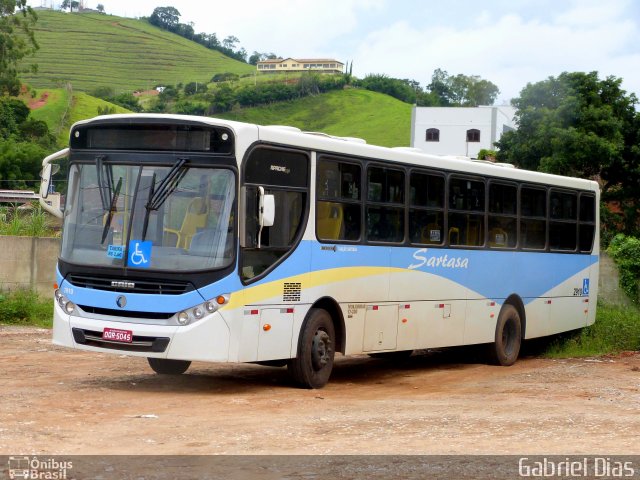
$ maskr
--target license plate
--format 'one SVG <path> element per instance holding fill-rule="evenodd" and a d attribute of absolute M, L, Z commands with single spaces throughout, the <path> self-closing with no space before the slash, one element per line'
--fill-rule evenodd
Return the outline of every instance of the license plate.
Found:
<path fill-rule="evenodd" d="M 120 342 L 125 343 L 132 343 L 133 339 L 132 331 L 116 329 L 112 328 L 104 328 L 103 332 L 102 337 L 105 340 Z"/>

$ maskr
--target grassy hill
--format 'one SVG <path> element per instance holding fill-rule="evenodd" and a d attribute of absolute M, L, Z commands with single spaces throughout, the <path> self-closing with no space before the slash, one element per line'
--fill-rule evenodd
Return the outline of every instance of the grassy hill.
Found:
<path fill-rule="evenodd" d="M 121 107 L 91 96 L 83 92 L 76 92 L 72 94 L 65 89 L 36 90 L 36 99 L 46 97 L 46 103 L 42 106 L 31 111 L 31 118 L 44 121 L 48 124 L 50 130 L 56 137 L 59 145 L 63 147 L 68 145 L 70 126 L 77 121 L 98 116 L 98 108 L 110 107 L 114 109 L 114 113 L 128 113 L 129 111 Z"/>
<path fill-rule="evenodd" d="M 411 105 L 386 95 L 365 90 L 347 89 L 309 97 L 294 101 L 277 103 L 268 106 L 237 110 L 216 116 L 223 118 L 265 125 L 274 124 L 295 126 L 307 131 L 319 131 L 334 135 L 364 138 L 368 143 L 385 146 L 408 146 L 410 142 Z"/>
<path fill-rule="evenodd" d="M 235 111 L 216 115 L 221 118 L 265 125 L 292 125 L 307 131 L 318 131 L 334 135 L 364 138 L 368 143 L 385 146 L 408 146 L 410 142 L 410 128 L 411 106 L 386 95 L 365 90 L 347 89 L 267 106 L 233 110 Z M 62 147 L 68 143 L 68 132 L 71 125 L 77 121 L 98 116 L 98 107 L 109 106 L 115 108 L 115 113 L 128 113 L 126 109 L 96 98 L 82 92 L 76 92 L 72 95 L 64 89 L 37 90 L 36 99 L 47 94 L 47 104 L 32 111 L 32 118 L 46 121 Z"/>
<path fill-rule="evenodd" d="M 21 80 L 37 88 L 58 88 L 68 81 L 72 83 L 74 90 L 87 91 L 99 86 L 110 86 L 119 91 L 132 91 L 138 89 L 148 89 L 158 84 L 174 84 L 194 81 L 208 82 L 214 73 L 231 72 L 241 75 L 254 72 L 255 67 L 235 60 L 176 35 L 157 28 L 144 21 L 108 15 L 69 13 L 39 10 L 35 33 L 41 49 L 28 61 L 38 63 L 38 74 L 22 74 Z"/>

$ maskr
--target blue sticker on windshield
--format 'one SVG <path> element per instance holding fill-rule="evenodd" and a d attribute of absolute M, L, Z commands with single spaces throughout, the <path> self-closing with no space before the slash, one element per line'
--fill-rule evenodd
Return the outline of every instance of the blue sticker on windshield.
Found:
<path fill-rule="evenodd" d="M 131 240 L 129 246 L 128 262 L 127 265 L 132 267 L 145 268 L 150 267 L 151 259 L 152 241 L 147 241 Z"/>
<path fill-rule="evenodd" d="M 107 252 L 107 256 L 116 259 L 122 259 L 124 256 L 124 246 L 120 245 L 109 245 L 108 248 Z"/>

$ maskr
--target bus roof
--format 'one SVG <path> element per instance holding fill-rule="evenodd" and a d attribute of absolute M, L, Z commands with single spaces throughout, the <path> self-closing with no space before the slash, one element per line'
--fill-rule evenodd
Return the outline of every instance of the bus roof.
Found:
<path fill-rule="evenodd" d="M 97 117 L 77 122 L 73 126 L 95 123 L 137 123 L 146 119 L 154 121 L 159 120 L 198 123 L 206 125 L 225 126 L 234 131 L 236 135 L 258 135 L 259 140 L 267 143 L 284 145 L 324 152 L 363 158 L 395 162 L 468 174 L 502 178 L 571 188 L 599 191 L 599 184 L 594 181 L 514 168 L 512 165 L 472 160 L 464 157 L 432 155 L 415 148 L 405 147 L 385 147 L 367 144 L 364 140 L 351 137 L 338 137 L 319 132 L 305 132 L 295 127 L 279 125 L 263 126 L 209 117 L 166 114 L 117 114 Z"/>

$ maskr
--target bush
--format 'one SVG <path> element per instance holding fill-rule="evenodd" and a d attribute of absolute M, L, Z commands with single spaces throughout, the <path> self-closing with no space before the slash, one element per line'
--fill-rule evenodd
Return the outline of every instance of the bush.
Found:
<path fill-rule="evenodd" d="M 618 267 L 619 271 L 619 285 L 628 296 L 637 304 L 640 299 L 639 295 L 640 271 L 640 239 L 622 234 L 618 234 L 612 240 L 607 251 L 614 260 Z"/>
<path fill-rule="evenodd" d="M 8 292 L 0 293 L 0 322 L 5 324 L 24 325 L 34 325 L 46 327 L 50 327 L 52 322 L 53 312 L 53 305 L 50 299 L 44 300 L 38 296 L 37 292 L 27 289 L 21 289 Z"/>
<path fill-rule="evenodd" d="M 235 81 L 239 80 L 239 76 L 234 73 L 226 72 L 224 73 L 220 73 L 216 74 L 211 78 L 211 82 L 214 83 L 229 81 Z"/>
<path fill-rule="evenodd" d="M 190 82 L 185 85 L 184 90 L 185 95 L 192 95 L 198 93 L 204 93 L 208 90 L 206 84 L 199 82 Z"/>
<path fill-rule="evenodd" d="M 105 100 L 109 100 L 116 96 L 116 93 L 113 87 L 106 86 L 102 86 L 96 88 L 89 92 L 90 95 L 94 97 L 100 98 Z"/>
<path fill-rule="evenodd" d="M 496 152 L 495 150 L 485 149 L 480 149 L 477 158 L 480 160 L 486 160 L 495 161 L 496 157 Z"/>
<path fill-rule="evenodd" d="M 16 208 L 7 208 L 9 207 L 0 208 L 0 219 L 3 219 L 0 223 L 0 235 L 24 236 L 45 237 L 59 236 L 59 232 L 55 230 L 53 225 L 47 214 L 39 206 L 33 207 L 31 211 L 26 213 L 22 213 Z"/>
<path fill-rule="evenodd" d="M 178 114 L 191 115 L 204 115 L 206 110 L 206 106 L 198 103 L 187 101 L 180 101 L 175 104 L 173 111 Z"/>
<path fill-rule="evenodd" d="M 578 357 L 612 354 L 616 354 L 623 351 L 632 351 L 640 349 L 640 313 L 636 307 L 622 307 L 602 304 L 598 304 L 597 317 L 594 324 L 581 330 L 566 333 L 555 337 L 545 352 L 545 356 L 555 358 Z"/>

